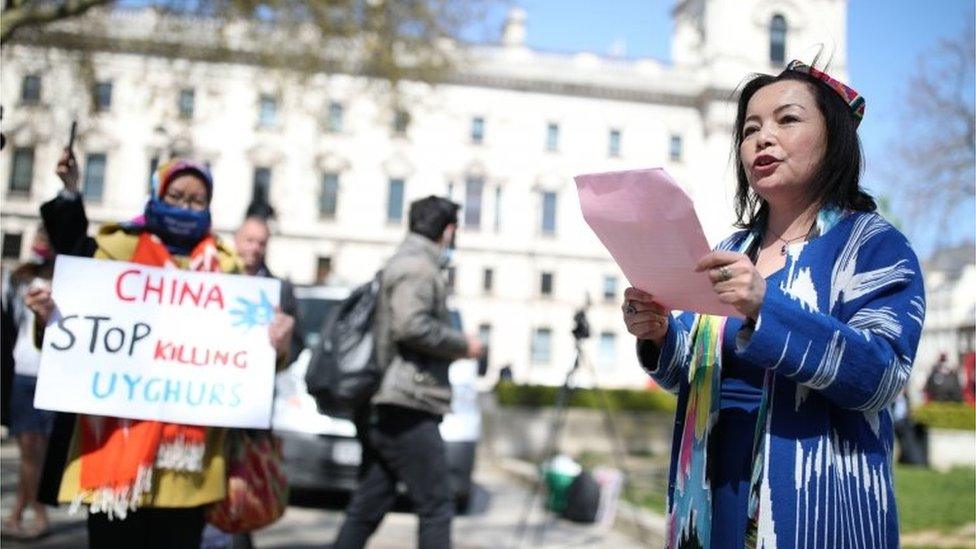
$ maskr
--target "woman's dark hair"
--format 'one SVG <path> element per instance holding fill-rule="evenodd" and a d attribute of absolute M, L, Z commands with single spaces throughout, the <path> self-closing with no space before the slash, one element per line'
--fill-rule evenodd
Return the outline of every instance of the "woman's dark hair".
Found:
<path fill-rule="evenodd" d="M 773 83 L 788 80 L 804 82 L 812 86 L 817 106 L 825 121 L 827 135 L 824 157 L 810 185 L 811 199 L 822 205 L 831 205 L 844 209 L 870 212 L 877 208 L 873 198 L 859 187 L 859 181 L 863 166 L 862 151 L 855 121 L 848 106 L 834 90 L 819 80 L 804 73 L 788 70 L 774 76 L 761 74 L 753 77 L 744 85 L 739 95 L 733 141 L 733 156 L 735 160 L 737 182 L 734 207 L 737 220 L 736 226 L 742 228 L 753 228 L 757 222 L 765 217 L 769 205 L 750 188 L 741 159 L 742 132 L 744 125 L 749 101 L 757 91 Z"/>

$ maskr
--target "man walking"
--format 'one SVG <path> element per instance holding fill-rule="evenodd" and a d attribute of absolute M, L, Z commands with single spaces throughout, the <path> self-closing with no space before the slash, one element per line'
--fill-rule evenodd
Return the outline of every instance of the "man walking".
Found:
<path fill-rule="evenodd" d="M 450 528 L 453 515 L 453 503 L 444 443 L 438 427 L 443 415 L 450 411 L 451 395 L 448 370 L 452 360 L 464 357 L 477 358 L 483 351 L 480 338 L 452 329 L 446 302 L 447 289 L 441 271 L 445 267 L 454 243 L 459 205 L 444 198 L 431 196 L 412 202 L 409 212 L 409 233 L 383 269 L 374 327 L 377 357 L 381 364 L 388 365 L 381 387 L 372 400 L 374 406 L 364 447 L 360 483 L 346 510 L 347 516 L 333 547 L 339 549 L 362 548 L 395 502 L 397 481 L 403 482 L 419 518 L 418 545 L 421 549 L 447 548 L 451 546 Z"/>

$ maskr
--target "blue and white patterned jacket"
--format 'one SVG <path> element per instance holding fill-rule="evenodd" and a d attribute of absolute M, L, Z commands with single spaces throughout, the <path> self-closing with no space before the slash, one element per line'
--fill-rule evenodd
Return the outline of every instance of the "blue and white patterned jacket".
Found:
<path fill-rule="evenodd" d="M 922 328 L 925 307 L 923 281 L 917 258 L 905 237 L 875 213 L 852 212 L 821 228 L 821 236 L 789 248 L 783 283 L 768 286 L 754 331 L 738 333 L 736 353 L 746 362 L 773 373 L 764 390 L 769 408 L 761 430 L 762 466 L 759 488 L 758 547 L 898 547 L 898 521 L 892 479 L 893 429 L 890 407 L 908 379 Z M 660 353 L 648 352 L 645 342 L 637 345 L 642 364 L 662 387 L 679 395 L 668 497 L 673 494 L 677 452 L 688 394 L 689 332 L 694 314 L 675 313 Z M 735 250 L 748 234 L 742 230 L 725 241 L 720 247 Z"/>

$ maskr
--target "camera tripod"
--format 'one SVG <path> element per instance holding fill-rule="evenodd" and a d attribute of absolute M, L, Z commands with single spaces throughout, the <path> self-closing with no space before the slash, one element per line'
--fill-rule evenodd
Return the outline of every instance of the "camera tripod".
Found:
<path fill-rule="evenodd" d="M 591 376 L 593 388 L 597 393 L 604 416 L 604 421 L 612 440 L 615 465 L 623 475 L 623 494 L 629 498 L 631 494 L 630 474 L 625 462 L 624 448 L 605 391 L 599 386 L 596 370 L 586 357 L 582 344 L 590 335 L 590 330 L 585 307 L 575 313 L 573 334 L 575 342 L 575 358 L 572 366 L 566 374 L 564 381 L 557 395 L 542 457 L 542 464 L 550 463 L 556 453 L 559 442 L 559 436 L 565 424 L 569 398 L 574 387 L 573 383 L 575 375 L 580 369 L 584 364 Z M 544 479 L 541 473 L 525 501 L 520 521 L 516 529 L 513 548 L 521 547 L 528 525 L 535 501 L 542 491 Z M 534 545 L 540 545 L 547 527 L 557 519 L 555 512 L 549 512 L 547 518 L 535 528 Z M 644 532 L 638 516 L 636 505 L 632 505 L 633 518 L 639 537 L 644 538 Z"/>

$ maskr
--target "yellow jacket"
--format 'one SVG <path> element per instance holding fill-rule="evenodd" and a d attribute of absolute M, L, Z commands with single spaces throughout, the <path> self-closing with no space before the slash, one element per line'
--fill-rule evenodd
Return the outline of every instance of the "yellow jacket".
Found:
<path fill-rule="evenodd" d="M 227 430 L 223 428 L 207 428 L 202 472 L 175 471 L 164 469 L 154 469 L 152 488 L 142 499 L 139 507 L 174 508 L 195 507 L 221 500 L 226 496 L 226 479 L 224 445 Z M 96 238 L 98 248 L 94 257 L 100 259 L 127 261 L 133 256 L 138 240 L 138 235 L 127 232 L 117 225 L 109 225 L 102 228 Z M 69 503 L 74 501 L 80 493 L 81 460 L 79 426 L 76 422 L 69 450 L 67 464 L 63 473 L 58 496 L 59 501 Z M 233 274 L 243 271 L 238 255 L 217 240 L 218 258 L 222 272 Z M 183 256 L 174 256 L 173 260 L 181 268 L 187 267 L 190 258 Z M 83 498 L 82 503 L 91 504 L 90 498 Z"/>

